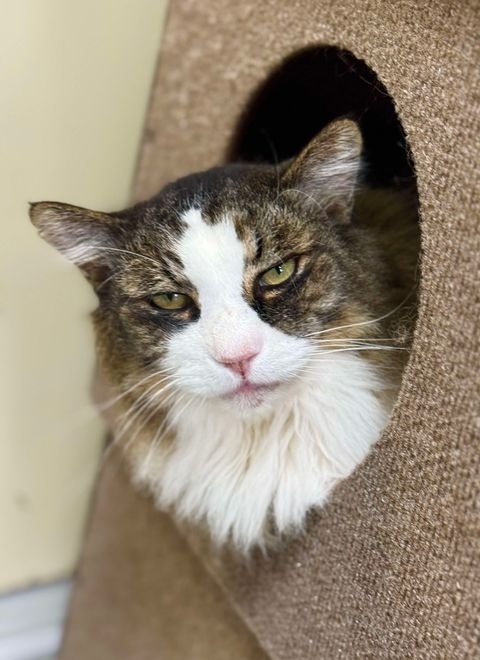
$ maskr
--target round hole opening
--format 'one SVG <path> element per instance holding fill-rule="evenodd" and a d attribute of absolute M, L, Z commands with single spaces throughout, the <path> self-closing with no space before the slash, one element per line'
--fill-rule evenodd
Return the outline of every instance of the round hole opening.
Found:
<path fill-rule="evenodd" d="M 418 265 L 420 250 L 419 204 L 414 161 L 391 95 L 372 69 L 350 51 L 333 46 L 312 46 L 293 53 L 279 64 L 253 93 L 240 117 L 226 155 L 228 162 L 262 163 L 277 164 L 294 157 L 328 124 L 338 118 L 351 118 L 359 124 L 363 139 L 363 164 L 362 181 L 368 189 L 388 189 L 409 197 L 410 221 L 414 226 L 410 247 Z M 416 287 L 414 287 L 409 303 L 411 307 L 410 315 L 416 317 Z M 398 223 L 398 235 L 402 234 L 402 217 L 388 221 Z M 414 334 L 414 319 L 410 316 L 410 335 Z M 416 280 L 420 270 L 416 267 Z"/>
<path fill-rule="evenodd" d="M 372 69 L 349 51 L 332 46 L 318 46 L 304 49 L 291 55 L 276 68 L 252 95 L 239 121 L 227 155 L 227 161 L 261 162 L 272 163 L 287 159 L 297 154 L 326 124 L 339 117 L 349 117 L 359 122 L 364 140 L 365 176 L 371 185 L 415 185 L 415 175 L 413 162 L 403 129 L 390 94 Z"/>

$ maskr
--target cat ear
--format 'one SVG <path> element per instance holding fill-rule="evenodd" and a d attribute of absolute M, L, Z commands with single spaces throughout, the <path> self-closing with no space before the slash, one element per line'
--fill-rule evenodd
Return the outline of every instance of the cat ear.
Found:
<path fill-rule="evenodd" d="M 362 138 L 358 125 L 353 120 L 343 119 L 330 123 L 316 136 L 292 162 L 283 176 L 282 182 L 292 195 L 298 195 L 298 202 L 321 210 L 339 222 L 346 223 L 350 220 L 356 186 L 361 166 Z"/>
<path fill-rule="evenodd" d="M 111 214 L 92 211 L 84 208 L 56 202 L 40 202 L 31 204 L 29 213 L 32 222 L 39 232 L 40 236 L 54 247 L 63 255 L 78 266 L 89 280 L 94 284 L 104 280 L 111 269 L 115 254 L 116 236 L 119 232 L 121 221 Z"/>

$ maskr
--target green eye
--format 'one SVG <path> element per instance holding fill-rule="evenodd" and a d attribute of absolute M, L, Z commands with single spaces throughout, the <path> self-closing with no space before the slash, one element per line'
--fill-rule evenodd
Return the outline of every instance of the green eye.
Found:
<path fill-rule="evenodd" d="M 296 270 L 297 261 L 294 257 L 285 262 L 277 265 L 267 271 L 260 277 L 259 282 L 261 286 L 273 287 L 282 284 L 291 278 L 294 274 Z"/>
<path fill-rule="evenodd" d="M 167 293 L 163 293 L 152 296 L 151 301 L 154 306 L 161 309 L 176 311 L 177 310 L 181 310 L 188 306 L 191 300 L 188 296 L 180 293 L 168 292 Z"/>

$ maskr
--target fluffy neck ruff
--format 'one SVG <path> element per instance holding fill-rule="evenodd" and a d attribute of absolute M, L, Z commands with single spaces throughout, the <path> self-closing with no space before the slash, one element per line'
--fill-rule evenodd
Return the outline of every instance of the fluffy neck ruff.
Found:
<path fill-rule="evenodd" d="M 243 553 L 255 546 L 264 546 L 270 534 L 280 535 L 300 530 L 308 509 L 322 505 L 337 482 L 347 477 L 364 458 L 381 433 L 386 423 L 390 407 L 386 402 L 385 391 L 391 389 L 379 372 L 367 359 L 353 355 L 337 355 L 311 367 L 308 376 L 284 389 L 281 399 L 275 401 L 257 417 L 246 419 L 238 418 L 214 402 L 193 401 L 181 416 L 174 408 L 170 413 L 170 421 L 180 418 L 173 424 L 176 437 L 169 451 L 151 450 L 143 461 L 137 465 L 136 477 L 152 491 L 159 509 L 173 509 L 184 520 L 206 523 L 214 542 L 222 544 L 229 540 Z"/>

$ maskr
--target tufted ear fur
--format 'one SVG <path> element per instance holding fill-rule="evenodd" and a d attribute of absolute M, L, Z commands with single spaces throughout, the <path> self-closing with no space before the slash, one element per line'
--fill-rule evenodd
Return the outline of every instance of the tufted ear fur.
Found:
<path fill-rule="evenodd" d="M 32 222 L 38 230 L 41 237 L 53 246 L 63 255 L 78 266 L 90 282 L 95 286 L 106 278 L 111 270 L 118 244 L 117 238 L 121 230 L 123 221 L 108 213 L 97 212 L 71 205 L 57 202 L 39 202 L 30 205 L 30 217 Z"/>
<path fill-rule="evenodd" d="M 333 218 L 338 222 L 346 223 L 350 220 L 355 191 L 361 166 L 362 138 L 358 125 L 353 120 L 344 119 L 331 122 L 318 134 L 290 164 L 282 178 L 282 184 L 293 194 L 297 194 L 299 203 L 308 204 Z"/>

